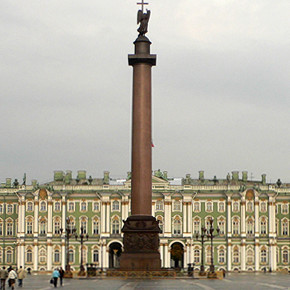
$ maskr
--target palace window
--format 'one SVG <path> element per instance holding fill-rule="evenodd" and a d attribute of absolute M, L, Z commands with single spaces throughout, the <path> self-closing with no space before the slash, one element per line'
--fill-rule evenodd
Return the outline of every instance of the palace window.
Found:
<path fill-rule="evenodd" d="M 206 228 L 208 232 L 210 229 L 211 220 L 213 220 L 213 217 L 208 217 L 206 220 L 205 228 Z"/>
<path fill-rule="evenodd" d="M 87 220 L 83 218 L 80 223 L 80 233 L 82 228 L 83 230 L 83 234 L 87 234 Z"/>
<path fill-rule="evenodd" d="M 260 211 L 262 212 L 266 212 L 267 210 L 266 202 L 264 201 L 263 200 L 260 204 Z"/>
<path fill-rule="evenodd" d="M 195 249 L 194 252 L 194 263 L 198 264 L 199 262 L 200 264 L 200 250 L 199 249 Z"/>
<path fill-rule="evenodd" d="M 201 233 L 200 232 L 200 220 L 196 218 L 195 220 L 194 218 L 194 235 Z"/>
<path fill-rule="evenodd" d="M 218 227 L 220 231 L 219 233 L 220 235 L 224 235 L 225 233 L 225 221 L 222 217 L 221 219 L 219 219 L 218 223 Z"/>
<path fill-rule="evenodd" d="M 233 235 L 239 235 L 240 225 L 239 220 L 238 218 L 234 218 L 233 221 Z"/>
<path fill-rule="evenodd" d="M 82 203 L 81 201 L 80 208 L 80 209 L 82 212 L 87 211 L 87 203 L 83 201 Z"/>
<path fill-rule="evenodd" d="M 40 211 L 46 211 L 46 202 L 42 201 L 40 204 Z"/>
<path fill-rule="evenodd" d="M 99 261 L 99 251 L 96 249 L 94 249 L 93 252 L 93 263 L 98 263 Z"/>
<path fill-rule="evenodd" d="M 43 264 L 44 263 L 46 263 L 46 250 L 45 249 L 41 249 L 39 252 L 39 262 Z"/>
<path fill-rule="evenodd" d="M 26 223 L 26 233 L 28 234 L 32 234 L 33 232 L 33 223 L 31 219 L 28 219 Z"/>
<path fill-rule="evenodd" d="M 283 203 L 285 204 L 282 204 L 281 210 L 282 214 L 288 214 L 288 208 L 289 208 L 287 203 Z"/>
<path fill-rule="evenodd" d="M 0 234 L 2 237 L 3 233 L 3 222 L 4 221 L 0 220 Z"/>
<path fill-rule="evenodd" d="M 252 218 L 249 218 L 247 222 L 247 234 L 248 236 L 252 236 L 254 233 L 254 222 Z"/>
<path fill-rule="evenodd" d="M 233 204 L 233 212 L 238 212 L 239 210 L 239 202 L 238 201 L 234 201 Z"/>
<path fill-rule="evenodd" d="M 163 201 L 158 200 L 156 203 L 156 211 L 163 211 Z"/>
<path fill-rule="evenodd" d="M 116 199 L 114 202 L 113 200 L 112 206 L 112 210 L 115 211 L 119 211 L 120 207 L 119 208 L 119 203 Z"/>
<path fill-rule="evenodd" d="M 27 205 L 27 211 L 33 211 L 33 203 L 32 202 L 28 202 Z"/>
<path fill-rule="evenodd" d="M 56 201 L 58 202 L 55 202 L 54 206 L 54 210 L 58 212 L 59 211 L 61 210 L 61 206 L 60 202 Z"/>
<path fill-rule="evenodd" d="M 267 261 L 267 254 L 266 249 L 262 249 L 261 252 L 261 254 L 260 259 L 261 263 L 266 263 Z"/>
<path fill-rule="evenodd" d="M 6 261 L 9 265 L 10 264 L 13 262 L 13 253 L 11 249 L 9 249 L 8 251 L 7 249 L 6 256 Z"/>
<path fill-rule="evenodd" d="M 7 207 L 7 212 L 8 214 L 12 214 L 13 212 L 13 205 L 12 204 L 8 204 Z"/>
<path fill-rule="evenodd" d="M 254 260 L 254 251 L 252 249 L 248 249 L 247 252 L 247 261 L 246 259 L 247 263 L 248 264 L 253 264 Z"/>
<path fill-rule="evenodd" d="M 239 264 L 239 250 L 236 246 L 233 251 L 233 263 L 237 264 L 238 262 Z"/>
<path fill-rule="evenodd" d="M 206 204 L 206 211 L 208 212 L 212 212 L 213 210 L 213 203 L 210 201 L 209 200 Z"/>
<path fill-rule="evenodd" d="M 12 236 L 13 234 L 13 225 L 12 221 L 8 221 L 7 224 L 7 236 Z"/>
<path fill-rule="evenodd" d="M 74 202 L 69 202 L 68 205 L 68 211 L 72 212 L 75 211 L 75 206 Z"/>
<path fill-rule="evenodd" d="M 46 235 L 46 221 L 45 220 L 41 220 L 40 223 L 40 234 L 44 235 L 45 233 Z"/>
<path fill-rule="evenodd" d="M 220 264 L 223 264 L 225 261 L 225 251 L 223 248 L 219 250 L 219 254 L 218 259 Z"/>
<path fill-rule="evenodd" d="M 160 216 L 158 216 L 157 219 L 157 221 L 160 223 L 158 224 L 161 231 L 161 235 L 163 232 L 163 218 Z"/>
<path fill-rule="evenodd" d="M 175 218 L 173 224 L 173 234 L 176 235 L 181 235 L 181 221 L 179 219 Z"/>
<path fill-rule="evenodd" d="M 99 211 L 99 202 L 94 202 L 93 205 L 93 210 L 95 211 Z"/>
<path fill-rule="evenodd" d="M 70 216 L 68 226 L 70 233 L 72 233 L 75 228 L 75 222 L 73 218 L 71 217 Z"/>
<path fill-rule="evenodd" d="M 282 252 L 282 263 L 284 264 L 288 264 L 289 260 L 289 251 L 286 249 L 285 248 Z"/>
<path fill-rule="evenodd" d="M 84 245 L 82 249 L 81 248 L 80 246 L 82 258 L 84 264 L 88 263 L 87 262 L 87 249 Z"/>
<path fill-rule="evenodd" d="M 211 263 L 211 247 L 209 247 L 211 246 L 207 247 L 206 252 L 206 263 L 209 264 Z"/>
<path fill-rule="evenodd" d="M 267 222 L 265 218 L 263 217 L 260 222 L 260 232 L 263 236 L 264 235 L 267 233 Z"/>
<path fill-rule="evenodd" d="M 59 263 L 60 261 L 60 252 L 57 248 L 54 252 L 54 261 L 55 263 Z"/>
<path fill-rule="evenodd" d="M 253 212 L 253 201 L 248 201 L 247 204 L 247 212 Z"/>
<path fill-rule="evenodd" d="M 74 263 L 74 253 L 73 249 L 69 249 L 69 263 Z"/>
<path fill-rule="evenodd" d="M 32 263 L 32 250 L 30 249 L 28 249 L 26 253 L 26 262 L 28 263 Z"/>
<path fill-rule="evenodd" d="M 4 213 L 3 212 L 3 206 L 4 205 L 0 204 L 0 214 Z"/>
<path fill-rule="evenodd" d="M 225 210 L 225 203 L 223 202 L 219 202 L 218 207 L 218 211 L 220 212 L 224 212 Z"/>
<path fill-rule="evenodd" d="M 60 224 L 60 220 L 58 219 L 56 219 L 54 223 L 54 233 L 57 235 L 61 234 L 60 233 L 60 226 L 61 228 Z"/>
<path fill-rule="evenodd" d="M 286 219 L 282 221 L 282 235 L 284 236 L 288 236 L 288 223 L 289 223 L 287 219 Z"/>
<path fill-rule="evenodd" d="M 181 211 L 181 202 L 179 201 L 174 201 L 173 208 L 174 211 Z"/>
<path fill-rule="evenodd" d="M 96 217 L 93 221 L 93 233 L 94 235 L 98 235 L 99 233 L 99 222 L 97 218 Z"/>
<path fill-rule="evenodd" d="M 199 212 L 200 210 L 200 203 L 198 202 L 194 202 L 194 212 Z"/>
<path fill-rule="evenodd" d="M 118 234 L 120 233 L 119 228 L 119 219 L 114 219 L 112 223 L 112 234 Z"/>

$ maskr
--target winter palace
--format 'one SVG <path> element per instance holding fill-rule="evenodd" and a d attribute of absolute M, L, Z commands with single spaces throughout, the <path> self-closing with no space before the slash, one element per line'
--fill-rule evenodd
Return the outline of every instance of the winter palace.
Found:
<path fill-rule="evenodd" d="M 202 251 L 199 234 L 203 225 L 208 229 L 210 219 L 214 219 L 214 227 L 220 229 L 219 234 L 213 241 L 214 263 L 217 269 L 224 269 L 228 271 L 272 271 L 289 270 L 289 253 L 290 249 L 289 226 L 289 217 L 290 184 L 283 183 L 279 180 L 275 183 L 267 183 L 265 174 L 261 175 L 261 180 L 249 180 L 247 172 L 234 171 L 223 179 L 206 179 L 203 171 L 199 171 L 198 177 L 194 180 L 189 173 L 183 178 L 169 178 L 166 171 L 155 170 L 152 177 L 152 214 L 158 219 L 161 230 L 160 237 L 160 252 L 163 267 L 186 268 L 188 263 L 194 263 L 196 270 L 200 268 Z M 26 184 L 26 176 L 21 183 L 8 177 L 0 186 L 0 264 L 7 266 L 22 266 L 35 272 L 48 271 L 60 266 L 65 267 L 68 260 L 73 270 L 79 270 L 81 260 L 85 263 L 93 264 L 104 270 L 119 267 L 119 258 L 122 253 L 122 223 L 130 214 L 130 171 L 125 179 L 113 179 L 107 170 L 101 178 L 88 177 L 85 171 L 78 171 L 74 179 L 71 171 L 55 171 L 53 181 L 41 185 L 34 179 L 31 185 Z M 66 228 L 74 229 L 79 236 L 81 227 L 86 236 L 81 249 L 81 244 L 72 234 L 67 241 Z M 205 268 L 209 268 L 211 251 L 210 240 L 205 238 L 204 251 Z"/>

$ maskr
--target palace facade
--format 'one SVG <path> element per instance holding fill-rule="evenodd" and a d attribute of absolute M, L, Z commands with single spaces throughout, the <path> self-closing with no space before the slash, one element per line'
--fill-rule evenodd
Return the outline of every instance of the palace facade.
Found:
<path fill-rule="evenodd" d="M 224 179 L 204 179 L 204 172 L 200 170 L 198 179 L 192 179 L 189 173 L 185 178 L 168 178 L 167 173 L 156 170 L 152 177 L 152 189 L 153 193 L 152 214 L 158 219 L 161 230 L 160 237 L 160 250 L 162 266 L 166 268 L 173 267 L 186 268 L 188 263 L 194 263 L 199 270 L 201 262 L 202 247 L 199 240 L 202 226 L 209 227 L 209 220 L 213 219 L 215 228 L 219 228 L 219 235 L 213 240 L 214 263 L 217 269 L 224 269 L 228 271 L 278 271 L 284 269 L 289 270 L 289 255 L 290 249 L 289 226 L 289 216 L 290 184 L 283 184 L 279 181 L 275 184 L 266 182 L 266 175 L 263 174 L 260 181 L 248 180 L 247 172 L 242 172 L 241 177 L 236 170 Z M 103 269 L 118 267 L 119 258 L 122 253 L 122 223 L 130 214 L 130 172 L 125 179 L 112 179 L 106 170 L 102 178 L 87 177 L 85 171 L 78 171 L 77 178 L 72 178 L 72 172 L 54 171 L 54 181 L 40 185 L 34 179 L 31 185 L 27 185 L 25 178 L 22 185 L 8 178 L 0 187 L 0 265 L 22 266 L 35 272 L 48 271 L 60 266 L 64 268 L 67 258 L 74 271 L 80 268 L 81 255 L 84 263 L 94 264 Z M 88 239 L 84 238 L 83 249 L 73 234 L 67 242 L 65 230 L 68 227 L 79 235 L 81 227 Z M 210 264 L 211 252 L 210 241 L 206 237 L 204 249 L 204 260 L 206 269 Z"/>

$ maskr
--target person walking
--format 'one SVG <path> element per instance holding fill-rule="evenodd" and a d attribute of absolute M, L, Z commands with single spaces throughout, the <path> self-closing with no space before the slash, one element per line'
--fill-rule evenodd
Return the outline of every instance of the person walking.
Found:
<path fill-rule="evenodd" d="M 63 286 L 63 283 L 64 271 L 61 266 L 59 270 L 60 278 L 59 276 L 60 280 L 60 286 Z"/>
<path fill-rule="evenodd" d="M 60 274 L 58 270 L 59 269 L 54 269 L 53 273 L 52 274 L 53 281 L 54 287 L 57 287 L 57 281 L 60 276 Z"/>
<path fill-rule="evenodd" d="M 15 282 L 17 278 L 17 273 L 13 270 L 12 266 L 11 269 L 8 275 L 9 283 L 10 286 L 12 290 L 14 290 Z"/>
<path fill-rule="evenodd" d="M 26 272 L 22 267 L 21 265 L 17 272 L 18 278 L 18 286 L 21 287 L 23 286 L 23 280 L 26 276 Z"/>
<path fill-rule="evenodd" d="M 6 280 L 8 276 L 8 272 L 5 267 L 5 265 L 0 271 L 1 287 L 2 290 L 5 290 L 5 286 Z"/>

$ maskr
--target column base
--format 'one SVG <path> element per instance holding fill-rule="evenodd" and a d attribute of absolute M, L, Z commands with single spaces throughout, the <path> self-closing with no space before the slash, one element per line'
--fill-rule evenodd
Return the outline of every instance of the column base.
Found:
<path fill-rule="evenodd" d="M 144 271 L 155 270 L 161 270 L 161 262 L 159 250 L 159 237 L 160 229 L 158 225 L 158 221 L 154 217 L 150 216 L 130 216 L 124 223 L 122 230 L 124 237 L 123 241 L 124 245 L 124 251 L 120 258 L 120 270 Z"/>

